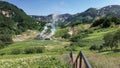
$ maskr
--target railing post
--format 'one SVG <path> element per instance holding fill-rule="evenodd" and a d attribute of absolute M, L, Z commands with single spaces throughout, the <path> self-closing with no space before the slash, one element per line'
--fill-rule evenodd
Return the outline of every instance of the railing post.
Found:
<path fill-rule="evenodd" d="M 70 57 L 73 65 L 73 54 L 71 50 L 70 55 Z"/>
<path fill-rule="evenodd" d="M 81 65 L 83 64 L 83 60 L 87 68 L 92 68 L 92 67 L 88 61 L 86 57 L 82 51 L 80 51 L 75 60 L 74 62 L 73 59 L 73 55 L 71 50 L 70 57 L 73 64 L 73 68 L 79 68 L 77 67 L 81 68 L 85 66 Z M 78 63 L 78 59 L 79 61 L 79 66 Z"/>
<path fill-rule="evenodd" d="M 80 59 L 79 66 L 80 64 L 79 68 L 82 68 L 82 54 L 80 50 Z"/>
<path fill-rule="evenodd" d="M 92 68 L 92 67 L 88 61 L 86 57 L 82 51 L 81 52 L 82 55 L 81 55 L 83 58 L 85 65 L 86 63 L 87 68 Z"/>
<path fill-rule="evenodd" d="M 71 60 L 73 67 L 74 68 L 75 68 L 75 64 L 73 60 L 73 52 L 71 51 L 69 55 L 70 55 Z"/>
<path fill-rule="evenodd" d="M 78 64 L 77 65 L 78 60 L 76 60 L 76 66 L 75 64 L 76 68 L 77 68 Z"/>

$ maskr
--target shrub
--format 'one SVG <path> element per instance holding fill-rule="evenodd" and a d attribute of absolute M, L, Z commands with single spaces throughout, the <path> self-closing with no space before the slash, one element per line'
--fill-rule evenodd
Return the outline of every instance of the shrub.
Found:
<path fill-rule="evenodd" d="M 35 53 L 43 53 L 45 49 L 44 47 L 35 47 L 36 50 Z"/>
<path fill-rule="evenodd" d="M 11 52 L 11 54 L 18 54 L 22 53 L 21 50 L 22 49 L 13 49 Z"/>
<path fill-rule="evenodd" d="M 94 45 L 89 48 L 91 50 L 99 50 L 100 49 L 99 46 Z"/>
<path fill-rule="evenodd" d="M 106 36 L 105 34 L 103 39 L 104 41 L 104 45 L 103 43 L 104 47 L 110 47 L 112 50 L 113 47 L 118 48 L 120 40 L 120 28 L 119 31 L 118 29 L 116 33 L 107 33 Z"/>
<path fill-rule="evenodd" d="M 65 34 L 67 34 L 69 30 L 67 29 L 61 29 L 57 31 L 55 35 L 55 37 L 61 37 Z"/>
<path fill-rule="evenodd" d="M 114 33 L 109 33 L 105 34 L 103 39 L 104 41 L 103 46 L 106 47 L 110 47 L 112 49 L 114 46 L 113 41 L 114 43 L 113 39 L 114 37 Z"/>
<path fill-rule="evenodd" d="M 6 54 L 4 53 L 0 53 L 1 56 Z"/>
<path fill-rule="evenodd" d="M 71 42 L 80 42 L 81 39 L 88 36 L 87 34 L 83 33 L 78 33 L 71 38 L 70 39 Z"/>
<path fill-rule="evenodd" d="M 35 49 L 32 47 L 27 47 L 29 48 L 25 48 L 24 51 L 25 54 L 30 54 L 35 53 Z"/>
<path fill-rule="evenodd" d="M 12 41 L 13 43 L 12 38 L 10 34 L 0 34 L 0 40 L 6 44 L 12 43 Z"/>
<path fill-rule="evenodd" d="M 73 42 L 70 44 L 71 46 L 76 45 L 74 46 L 84 47 L 85 45 L 81 43 L 83 42 L 80 41 L 78 42 Z"/>
<path fill-rule="evenodd" d="M 50 38 L 45 38 L 45 40 L 50 40 Z"/>
<path fill-rule="evenodd" d="M 88 29 L 84 31 L 87 35 L 88 34 L 93 33 L 93 30 L 91 29 L 88 30 Z"/>
<path fill-rule="evenodd" d="M 115 52 L 120 52 L 120 49 L 114 49 L 116 50 L 112 50 Z"/>
<path fill-rule="evenodd" d="M 114 47 L 117 48 L 118 48 L 120 40 L 120 30 L 119 28 L 115 34 L 114 35 L 114 39 L 113 37 L 114 43 Z"/>
<path fill-rule="evenodd" d="M 0 48 L 2 48 L 13 42 L 12 39 L 11 35 L 9 34 L 1 34 L 1 30 L 0 33 Z"/>
<path fill-rule="evenodd" d="M 77 42 L 82 39 L 82 35 L 81 34 L 77 34 L 75 35 L 71 38 L 70 39 L 71 42 Z"/>
<path fill-rule="evenodd" d="M 0 40 L 0 48 L 3 48 L 5 44 L 5 43 Z"/>
<path fill-rule="evenodd" d="M 70 34 L 67 33 L 63 35 L 62 38 L 68 39 L 69 37 L 70 39 Z"/>
<path fill-rule="evenodd" d="M 94 23 L 90 26 L 92 27 L 101 26 L 101 28 L 106 28 L 112 26 L 114 25 L 112 24 L 118 25 L 116 24 L 120 24 L 120 19 L 117 17 L 113 16 L 111 17 L 104 17 L 93 22 Z"/>
<path fill-rule="evenodd" d="M 78 46 L 72 45 L 68 46 L 67 46 L 64 48 L 68 51 L 76 51 L 76 47 Z"/>
<path fill-rule="evenodd" d="M 45 49 L 44 47 L 29 47 L 24 49 L 24 53 L 27 54 L 39 53 L 43 53 Z"/>

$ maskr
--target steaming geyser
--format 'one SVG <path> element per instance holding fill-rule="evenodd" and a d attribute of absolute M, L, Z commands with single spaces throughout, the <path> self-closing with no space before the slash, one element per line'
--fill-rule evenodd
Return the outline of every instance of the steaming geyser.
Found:
<path fill-rule="evenodd" d="M 55 14 L 53 14 L 52 17 L 52 22 L 51 23 L 47 23 L 44 27 L 44 29 L 40 34 L 40 39 L 51 39 L 51 37 L 55 34 L 56 30 L 55 25 L 56 27 L 56 23 L 58 20 L 58 16 Z M 50 32 L 47 31 L 50 30 Z"/>

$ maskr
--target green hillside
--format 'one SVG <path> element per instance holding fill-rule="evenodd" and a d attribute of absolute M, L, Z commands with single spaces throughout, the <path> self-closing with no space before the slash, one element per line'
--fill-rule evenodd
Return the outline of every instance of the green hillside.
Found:
<path fill-rule="evenodd" d="M 6 28 L 7 30 L 7 28 L 11 30 L 12 32 L 13 33 L 18 34 L 28 29 L 38 29 L 38 24 L 36 22 L 36 20 L 35 20 L 29 16 L 21 9 L 12 4 L 8 3 L 9 2 L 0 1 L 0 15 L 1 25 L 0 23 L 1 27 L 2 28 Z"/>
<path fill-rule="evenodd" d="M 29 29 L 32 30 L 39 30 L 41 29 L 40 22 L 38 22 L 34 19 L 29 16 L 21 9 L 14 5 L 4 1 L 0 1 L 0 48 L 5 47 L 5 45 L 10 44 L 8 43 L 12 43 L 12 36 L 15 35 L 22 34 L 20 33 L 24 32 Z"/>

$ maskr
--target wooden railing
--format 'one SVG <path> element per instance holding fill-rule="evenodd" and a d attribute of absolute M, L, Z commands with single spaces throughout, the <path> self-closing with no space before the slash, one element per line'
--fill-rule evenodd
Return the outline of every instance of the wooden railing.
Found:
<path fill-rule="evenodd" d="M 92 68 L 86 57 L 82 51 L 80 51 L 75 60 L 74 62 L 74 60 L 72 51 L 71 50 L 70 56 L 71 60 L 73 65 L 72 64 L 73 68 Z"/>

